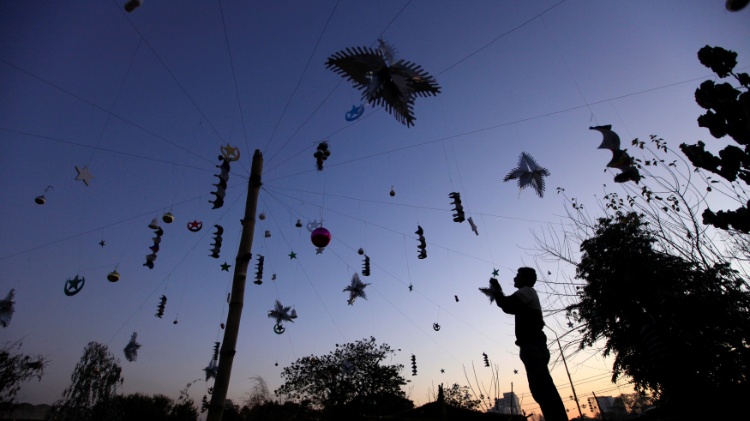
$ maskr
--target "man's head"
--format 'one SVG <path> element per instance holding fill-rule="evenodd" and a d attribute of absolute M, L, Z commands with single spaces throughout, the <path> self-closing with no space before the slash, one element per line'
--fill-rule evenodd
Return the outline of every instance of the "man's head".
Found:
<path fill-rule="evenodd" d="M 536 273 L 534 269 L 529 267 L 522 267 L 518 269 L 517 275 L 514 278 L 514 287 L 519 288 L 528 286 L 529 287 L 533 287 L 537 279 Z"/>

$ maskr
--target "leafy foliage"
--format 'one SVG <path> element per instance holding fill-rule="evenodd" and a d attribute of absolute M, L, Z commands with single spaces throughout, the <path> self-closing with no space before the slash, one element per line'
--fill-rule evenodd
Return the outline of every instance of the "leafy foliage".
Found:
<path fill-rule="evenodd" d="M 47 364 L 47 360 L 40 356 L 31 356 L 22 354 L 17 352 L 21 347 L 21 341 L 10 344 L 6 344 L 0 351 L 0 413 L 11 409 L 14 403 L 16 395 L 23 383 L 35 377 L 40 381 L 43 374 L 44 368 Z"/>
<path fill-rule="evenodd" d="M 475 410 L 479 407 L 481 400 L 472 399 L 469 386 L 461 386 L 457 383 L 455 383 L 449 388 L 443 388 L 443 391 L 445 403 L 459 408 Z"/>
<path fill-rule="evenodd" d="M 750 91 L 750 76 L 746 73 L 734 74 L 734 68 L 737 64 L 737 53 L 718 47 L 705 46 L 697 53 L 701 63 L 712 70 L 721 78 L 733 76 L 740 86 L 735 87 L 728 83 L 717 84 L 711 80 L 704 81 L 695 92 L 696 103 L 707 111 L 697 119 L 699 126 L 709 129 L 712 136 L 718 139 L 728 136 L 741 146 L 729 145 L 720 151 L 717 156 L 705 149 L 705 143 L 701 141 L 694 145 L 681 144 L 680 148 L 695 166 L 709 171 L 731 182 L 735 182 L 738 178 L 746 185 L 750 184 Z M 736 230 L 746 234 L 750 232 L 750 200 L 735 210 L 713 212 L 709 207 L 703 213 L 703 222 L 724 230 Z"/>
<path fill-rule="evenodd" d="M 174 401 L 170 398 L 164 395 L 159 394 L 151 396 L 138 393 L 135 394 L 115 396 L 113 404 L 117 407 L 117 418 L 124 421 L 135 420 L 170 421 L 193 421 L 197 420 L 198 416 L 197 410 L 193 407 L 192 402 L 188 402 L 183 400 Z"/>
<path fill-rule="evenodd" d="M 54 419 L 59 420 L 113 419 L 115 415 L 113 401 L 117 387 L 122 383 L 121 368 L 118 361 L 109 351 L 106 345 L 95 342 L 91 342 L 84 348 L 84 352 L 71 377 L 72 384 L 66 388 L 61 399 L 53 405 Z"/>
<path fill-rule="evenodd" d="M 582 258 L 577 267 L 576 277 L 586 282 L 580 290 L 580 302 L 574 306 L 583 338 L 581 347 L 590 346 L 600 339 L 606 340 L 604 355 L 615 354 L 613 381 L 623 373 L 632 378 L 637 389 L 653 391 L 663 405 L 689 406 L 696 390 L 701 390 L 703 397 L 747 396 L 750 392 L 750 368 L 746 363 L 750 358 L 750 296 L 743 280 L 726 263 L 704 268 L 686 259 L 655 250 L 655 235 L 635 212 L 599 219 L 595 234 L 581 244 Z"/>
<path fill-rule="evenodd" d="M 403 364 L 383 364 L 387 357 L 396 353 L 388 344 L 376 344 L 374 336 L 351 343 L 336 345 L 336 349 L 328 354 L 321 356 L 308 356 L 299 359 L 283 369 L 281 376 L 285 381 L 274 393 L 278 395 L 285 395 L 293 399 L 301 401 L 308 400 L 315 407 L 327 410 L 340 408 L 356 399 L 371 400 L 378 396 L 391 395 L 403 398 L 405 394 L 400 388 L 407 383 L 400 374 Z"/>

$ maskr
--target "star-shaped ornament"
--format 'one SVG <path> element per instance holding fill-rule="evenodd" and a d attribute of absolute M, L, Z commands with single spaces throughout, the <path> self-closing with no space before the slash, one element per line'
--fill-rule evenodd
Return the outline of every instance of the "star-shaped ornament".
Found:
<path fill-rule="evenodd" d="M 124 349 L 124 353 L 127 360 L 131 362 L 136 361 L 137 357 L 137 351 L 142 345 L 136 342 L 137 333 L 135 331 L 131 336 L 130 340 Z"/>
<path fill-rule="evenodd" d="M 499 276 L 499 270 L 493 268 L 492 276 L 495 277 Z"/>
<path fill-rule="evenodd" d="M 344 292 L 349 292 L 350 294 L 349 298 L 346 302 L 350 305 L 353 305 L 353 303 L 357 297 L 361 297 L 367 300 L 364 290 L 365 287 L 371 284 L 361 282 L 358 273 L 355 272 L 352 277 L 351 284 L 343 289 Z"/>
<path fill-rule="evenodd" d="M 76 166 L 75 168 L 77 172 L 77 175 L 75 179 L 76 180 L 84 181 L 82 182 L 87 186 L 89 186 L 89 181 L 94 178 L 92 174 L 90 172 L 87 166 L 80 168 Z"/>
<path fill-rule="evenodd" d="M 480 287 L 479 290 L 488 297 L 491 303 L 503 296 L 502 290 L 498 282 L 495 278 L 490 278 L 490 287 Z"/>
<path fill-rule="evenodd" d="M 280 325 L 284 321 L 293 322 L 297 317 L 296 311 L 289 306 L 283 306 L 277 299 L 273 310 L 268 311 L 268 317 L 276 319 L 276 325 Z"/>
<path fill-rule="evenodd" d="M 545 183 L 543 178 L 550 175 L 549 171 L 545 168 L 538 165 L 534 159 L 529 155 L 523 151 L 519 158 L 518 166 L 508 173 L 502 181 L 506 182 L 514 179 L 518 179 L 518 185 L 520 189 L 530 186 L 534 189 L 539 197 L 543 197 L 545 187 Z"/>
<path fill-rule="evenodd" d="M 292 251 L 287 255 L 290 257 L 290 261 L 292 259 L 295 259 L 297 257 L 296 253 Z"/>
<path fill-rule="evenodd" d="M 518 370 L 516 369 L 513 370 L 514 374 L 518 374 Z"/>
<path fill-rule="evenodd" d="M 100 246 L 103 247 L 105 246 L 105 241 L 103 240 L 102 239 L 99 243 Z"/>
<path fill-rule="evenodd" d="M 230 265 L 225 262 L 219 266 L 221 266 L 221 271 L 226 271 L 228 272 L 231 265 Z"/>
<path fill-rule="evenodd" d="M 323 247 L 319 247 L 317 248 L 316 249 L 316 255 L 319 254 L 323 254 L 321 253 L 325 250 L 324 249 Z"/>

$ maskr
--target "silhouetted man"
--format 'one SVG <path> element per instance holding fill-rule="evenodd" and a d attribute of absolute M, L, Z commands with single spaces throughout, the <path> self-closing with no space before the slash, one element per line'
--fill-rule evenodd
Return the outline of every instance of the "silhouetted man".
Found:
<path fill-rule="evenodd" d="M 530 390 L 534 399 L 540 406 L 546 421 L 568 421 L 567 413 L 549 372 L 548 365 L 550 358 L 546 336 L 543 332 L 544 322 L 540 303 L 537 293 L 533 287 L 537 279 L 535 269 L 527 267 L 520 267 L 514 279 L 514 287 L 519 289 L 510 296 L 505 296 L 496 278 L 490 278 L 490 288 L 481 288 L 482 292 L 488 295 L 506 313 L 515 315 L 515 327 L 516 343 L 520 349 L 520 357 L 525 366 Z"/>

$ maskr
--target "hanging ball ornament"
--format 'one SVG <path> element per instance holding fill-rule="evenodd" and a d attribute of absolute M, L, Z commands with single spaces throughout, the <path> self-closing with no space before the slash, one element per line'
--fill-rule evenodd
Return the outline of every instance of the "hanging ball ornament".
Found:
<path fill-rule="evenodd" d="M 35 198 L 35 203 L 42 205 L 46 203 L 46 199 L 43 194 Z"/>
<path fill-rule="evenodd" d="M 167 223 L 168 224 L 173 222 L 175 218 L 174 219 L 174 215 L 170 212 L 166 212 L 162 217 L 163 222 Z"/>
<path fill-rule="evenodd" d="M 259 219 L 261 220 L 265 220 L 266 216 L 265 213 L 261 212 L 258 216 Z"/>
<path fill-rule="evenodd" d="M 359 248 L 358 250 L 358 254 L 360 255 L 364 255 L 364 250 L 363 248 Z"/>
<path fill-rule="evenodd" d="M 119 281 L 120 277 L 120 274 L 115 270 L 114 270 L 108 274 L 107 277 L 108 281 L 112 282 L 116 282 Z"/>
<path fill-rule="evenodd" d="M 392 188 L 394 187 L 392 187 L 389 193 L 391 197 L 394 197 L 396 194 L 395 190 Z"/>
<path fill-rule="evenodd" d="M 319 248 L 325 247 L 329 244 L 331 239 L 331 235 L 329 231 L 322 227 L 318 227 L 312 231 L 311 236 L 311 240 L 314 245 Z"/>

